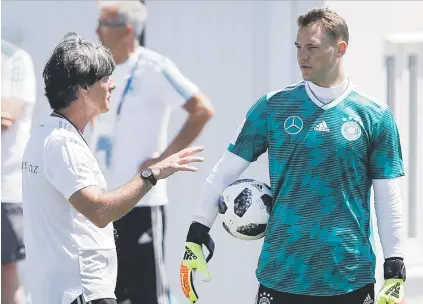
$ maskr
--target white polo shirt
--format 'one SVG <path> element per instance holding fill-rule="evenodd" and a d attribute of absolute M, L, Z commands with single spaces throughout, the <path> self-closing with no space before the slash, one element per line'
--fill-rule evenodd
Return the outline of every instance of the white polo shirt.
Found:
<path fill-rule="evenodd" d="M 166 57 L 143 47 L 139 47 L 124 63 L 117 65 L 112 77 L 116 84 L 116 88 L 113 92 L 109 112 L 99 116 L 94 132 L 93 148 L 96 152 L 96 156 L 104 170 L 108 186 L 112 190 L 125 184 L 138 173 L 140 164 L 145 160 L 154 156 L 159 156 L 166 148 L 168 144 L 168 125 L 172 109 L 181 107 L 192 97 L 198 94 L 199 89 L 179 71 L 177 67 Z M 136 206 L 157 206 L 166 204 L 168 200 L 165 180 L 160 180 L 140 201 Z M 117 115 L 117 109 L 122 97 L 125 87 L 133 69 L 135 71 L 130 87 L 122 105 L 120 115 Z M 134 67 L 138 60 L 138 66 Z"/>
<path fill-rule="evenodd" d="M 33 304 L 69 304 L 78 296 L 82 294 L 87 302 L 99 298 L 114 298 L 117 269 L 117 261 L 112 222 L 104 228 L 98 228 L 72 206 L 68 200 L 76 191 L 89 186 L 97 186 L 106 191 L 106 182 L 90 149 L 77 129 L 65 119 L 56 117 L 48 117 L 45 123 L 34 128 L 33 133 L 27 144 L 22 163 L 23 189 L 23 200 L 27 272 L 28 276 L 28 288 Z"/>
<path fill-rule="evenodd" d="M 2 55 L 1 58 L 1 94 L 2 98 L 15 98 L 26 103 L 20 116 L 10 128 L 1 134 L 1 201 L 9 203 L 22 203 L 22 187 L 21 164 L 22 158 L 27 140 L 29 139 L 32 119 L 33 108 L 36 97 L 36 83 L 33 63 L 30 55 L 23 50 L 2 39 L 1 44 Z"/>

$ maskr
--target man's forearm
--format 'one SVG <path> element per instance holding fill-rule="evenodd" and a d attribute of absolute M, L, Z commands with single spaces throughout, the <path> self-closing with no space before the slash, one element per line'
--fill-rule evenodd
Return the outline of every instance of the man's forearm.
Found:
<path fill-rule="evenodd" d="M 395 257 L 404 258 L 404 251 L 403 244 L 405 237 L 405 225 L 404 216 L 402 208 L 402 202 L 399 187 L 399 178 L 394 179 L 385 179 L 373 180 L 375 199 L 375 208 L 379 233 L 382 247 L 385 259 Z"/>
<path fill-rule="evenodd" d="M 118 220 L 130 211 L 152 187 L 151 183 L 147 181 L 142 179 L 138 174 L 129 182 L 121 187 L 106 193 L 100 195 L 98 199 L 101 203 L 104 209 L 104 213 L 105 217 L 107 223 Z"/>
<path fill-rule="evenodd" d="M 90 179 L 86 179 L 87 186 L 73 193 L 69 198 L 69 202 L 82 214 L 99 227 L 105 227 L 111 222 L 120 218 L 131 210 L 137 203 L 151 188 L 150 179 L 144 180 L 138 173 L 131 181 L 115 190 L 105 193 L 97 186 L 88 186 L 90 183 Z M 195 163 L 202 162 L 205 158 L 192 156 L 197 153 L 203 151 L 203 147 L 191 147 L 174 154 L 160 162 L 150 167 L 153 175 L 156 181 L 167 178 L 176 172 L 182 171 L 191 172 L 195 172 L 199 169 L 190 164 Z M 71 186 L 73 190 L 78 184 Z M 62 190 L 62 193 L 67 192 Z"/>
<path fill-rule="evenodd" d="M 227 150 L 213 168 L 202 187 L 198 201 L 194 208 L 193 221 L 200 223 L 207 227 L 211 228 L 218 214 L 218 203 L 220 195 L 227 186 L 239 178 L 240 175 L 247 169 L 250 164 L 249 162 L 234 154 L 228 151 Z"/>
<path fill-rule="evenodd" d="M 109 192 L 103 193 L 99 187 L 87 187 L 80 190 L 75 193 L 70 197 L 69 201 L 80 213 L 85 215 L 89 220 L 99 227 L 106 227 L 109 223 L 119 219 L 131 210 L 147 192 L 151 189 L 152 185 L 147 181 L 144 180 L 138 175 L 126 184 L 116 189 Z"/>

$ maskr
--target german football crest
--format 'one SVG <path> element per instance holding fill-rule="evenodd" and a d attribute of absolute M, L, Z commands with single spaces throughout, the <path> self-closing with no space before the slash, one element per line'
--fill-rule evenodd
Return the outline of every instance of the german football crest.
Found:
<path fill-rule="evenodd" d="M 344 123 L 341 128 L 341 132 L 344 138 L 348 140 L 349 141 L 354 141 L 358 139 L 361 136 L 362 132 L 360 126 L 352 117 L 347 117 L 349 118 L 343 118 Z"/>

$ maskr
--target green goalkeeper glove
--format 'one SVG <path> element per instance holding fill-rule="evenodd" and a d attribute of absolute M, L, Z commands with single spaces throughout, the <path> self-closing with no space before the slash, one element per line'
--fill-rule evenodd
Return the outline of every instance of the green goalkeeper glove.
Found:
<path fill-rule="evenodd" d="M 381 290 L 377 296 L 376 300 L 376 304 L 405 304 L 404 283 L 406 277 L 406 273 L 404 264 L 402 259 L 398 258 L 391 258 L 384 261 L 384 271 L 385 283 Z"/>
<path fill-rule="evenodd" d="M 208 269 L 207 262 L 212 258 L 214 250 L 214 243 L 208 232 L 211 229 L 201 224 L 195 222 L 191 224 L 187 237 L 187 240 L 185 244 L 185 252 L 180 267 L 180 281 L 182 290 L 186 298 L 190 300 L 191 303 L 194 303 L 199 299 L 193 284 L 193 275 L 194 271 L 198 271 L 204 275 L 207 281 L 212 279 L 211 275 Z M 202 249 L 202 245 L 205 245 L 209 252 L 207 259 L 204 256 Z"/>

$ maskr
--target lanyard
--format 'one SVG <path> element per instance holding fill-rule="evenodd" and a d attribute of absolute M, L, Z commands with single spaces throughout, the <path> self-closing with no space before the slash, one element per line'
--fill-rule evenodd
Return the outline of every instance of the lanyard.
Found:
<path fill-rule="evenodd" d="M 139 63 L 141 59 L 142 54 L 140 54 L 137 60 L 131 70 L 130 76 L 127 81 L 118 106 L 117 111 L 117 117 L 119 117 L 123 105 L 125 101 L 126 96 L 128 93 L 131 87 L 132 82 Z"/>

